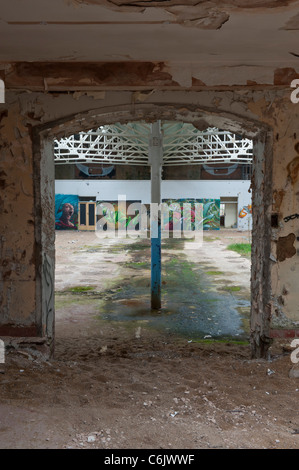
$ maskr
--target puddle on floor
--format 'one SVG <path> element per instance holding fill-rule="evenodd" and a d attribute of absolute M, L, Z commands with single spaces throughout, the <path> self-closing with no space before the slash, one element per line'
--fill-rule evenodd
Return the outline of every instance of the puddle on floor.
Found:
<path fill-rule="evenodd" d="M 118 291 L 113 294 L 111 298 L 106 301 L 101 309 L 101 319 L 119 322 L 140 322 L 154 328 L 177 334 L 190 340 L 205 339 L 209 338 L 247 341 L 249 336 L 248 328 L 250 309 L 249 292 L 237 286 L 232 290 L 231 281 L 227 280 L 227 290 L 225 290 L 225 276 L 220 287 L 217 275 L 215 279 L 210 274 L 211 268 L 199 264 L 186 261 L 184 254 L 174 254 L 169 252 L 162 255 L 162 308 L 158 311 L 151 309 L 150 300 L 150 264 L 139 258 L 133 259 L 132 263 L 127 263 L 126 269 L 132 271 L 132 277 L 127 277 Z"/>

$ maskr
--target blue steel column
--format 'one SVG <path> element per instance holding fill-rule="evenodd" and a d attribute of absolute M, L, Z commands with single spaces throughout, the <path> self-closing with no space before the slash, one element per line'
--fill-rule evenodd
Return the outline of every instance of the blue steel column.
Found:
<path fill-rule="evenodd" d="M 152 309 L 161 309 L 161 225 L 159 217 L 158 226 L 158 233 L 156 238 L 152 237 L 151 240 L 151 305 Z"/>
<path fill-rule="evenodd" d="M 152 125 L 152 128 L 149 145 L 149 162 L 151 165 L 151 244 L 151 305 L 152 309 L 161 309 L 161 218 L 160 214 L 161 200 L 161 180 L 163 156 L 162 140 L 161 125 L 159 120 Z"/>

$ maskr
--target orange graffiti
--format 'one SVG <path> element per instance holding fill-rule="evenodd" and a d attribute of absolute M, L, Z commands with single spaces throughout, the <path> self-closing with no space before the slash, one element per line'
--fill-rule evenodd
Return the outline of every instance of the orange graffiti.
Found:
<path fill-rule="evenodd" d="M 240 210 L 239 214 L 239 218 L 243 218 L 247 216 L 247 214 L 251 214 L 252 212 L 252 206 L 250 205 L 246 205 L 248 206 L 242 206 L 244 207 Z"/>

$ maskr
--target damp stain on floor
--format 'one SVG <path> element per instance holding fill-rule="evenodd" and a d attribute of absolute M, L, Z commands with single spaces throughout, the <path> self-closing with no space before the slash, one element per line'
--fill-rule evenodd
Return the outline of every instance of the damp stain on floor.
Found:
<path fill-rule="evenodd" d="M 133 322 L 134 326 L 139 323 L 148 327 L 162 330 L 193 340 L 212 338 L 217 339 L 231 339 L 248 340 L 248 329 L 250 309 L 250 301 L 247 294 L 241 286 L 231 285 L 230 279 L 225 279 L 225 273 L 218 271 L 213 272 L 202 264 L 189 262 L 184 255 L 181 240 L 166 240 L 162 257 L 162 305 L 160 310 L 152 310 L 150 299 L 150 262 L 147 252 L 142 253 L 142 247 L 147 251 L 148 245 L 138 245 L 138 249 L 134 252 L 134 245 L 130 246 L 131 260 L 125 263 L 126 269 L 137 275 L 126 278 L 110 297 L 102 304 L 99 318 L 113 322 Z M 222 275 L 221 281 L 218 276 Z"/>
<path fill-rule="evenodd" d="M 86 306 L 86 313 L 92 310 L 97 322 L 109 322 L 134 329 L 137 325 L 178 335 L 191 341 L 212 339 L 217 340 L 235 340 L 248 341 L 249 335 L 250 298 L 249 290 L 232 281 L 232 272 L 217 269 L 216 260 L 209 264 L 187 255 L 184 249 L 184 239 L 167 239 L 162 241 L 162 287 L 161 291 L 162 303 L 160 310 L 152 310 L 150 297 L 151 285 L 150 240 L 141 240 L 125 245 L 116 245 L 119 262 L 111 256 L 111 261 L 118 266 L 118 275 L 108 280 L 101 272 L 90 284 L 70 286 L 56 293 L 56 309 L 59 316 L 59 309 L 66 309 L 75 316 L 77 311 L 84 316 L 84 306 Z M 95 245 L 88 256 L 98 256 L 101 263 L 106 262 L 105 246 Z"/>

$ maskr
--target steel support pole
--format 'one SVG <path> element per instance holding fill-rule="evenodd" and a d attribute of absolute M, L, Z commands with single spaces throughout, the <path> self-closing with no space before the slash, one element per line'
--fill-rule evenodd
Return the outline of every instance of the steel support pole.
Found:
<path fill-rule="evenodd" d="M 151 240 L 151 305 L 152 309 L 161 309 L 161 212 L 161 180 L 162 174 L 163 152 L 162 141 L 161 124 L 159 120 L 151 125 L 151 133 L 149 141 L 149 162 L 151 166 L 151 234 L 150 232 Z"/>

